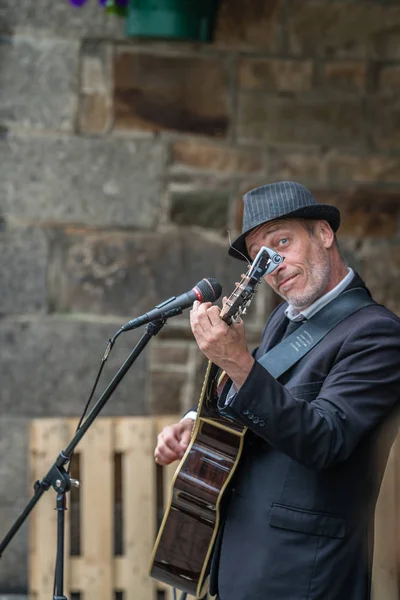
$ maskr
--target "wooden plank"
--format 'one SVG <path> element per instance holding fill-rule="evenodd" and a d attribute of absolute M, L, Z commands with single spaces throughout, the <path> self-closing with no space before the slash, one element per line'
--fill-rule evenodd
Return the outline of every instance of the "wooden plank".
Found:
<path fill-rule="evenodd" d="M 39 599 L 53 597 L 54 573 L 56 556 L 57 530 L 56 494 L 55 489 L 51 488 L 42 495 L 29 517 L 29 597 Z M 30 467 L 31 487 L 36 480 L 42 480 L 46 475 L 60 453 L 69 442 L 69 432 L 68 423 L 62 419 L 44 419 L 32 421 L 30 431 L 31 460 Z M 64 580 L 65 590 L 68 590 L 69 568 L 68 558 L 69 550 L 69 518 L 67 510 L 65 517 L 65 549 Z M 69 496 L 67 494 L 67 506 Z"/>
<path fill-rule="evenodd" d="M 122 481 L 124 537 L 124 568 L 125 596 L 126 600 L 149 600 L 155 597 L 156 584 L 148 575 L 150 557 L 155 535 L 154 519 L 156 499 L 156 489 L 154 455 L 154 430 L 153 419 L 138 417 L 127 419 L 121 419 L 115 422 L 116 437 L 119 441 L 119 445 L 123 448 Z"/>
<path fill-rule="evenodd" d="M 85 587 L 87 584 L 87 575 L 85 571 L 86 565 L 81 556 L 70 556 L 69 560 L 70 562 L 70 570 L 71 574 L 70 581 L 70 590 L 81 590 L 81 591 L 85 597 Z M 116 590 L 126 590 L 125 556 L 115 556 L 111 562 L 111 568 L 113 575 L 113 582 Z M 99 596 L 99 600 L 110 600 L 109 597 L 104 594 Z M 112 596 L 111 600 L 113 600 L 114 596 Z"/>
<path fill-rule="evenodd" d="M 99 418 L 86 434 L 76 450 L 80 455 L 81 548 L 82 556 L 69 557 L 69 535 L 68 510 L 66 514 L 66 542 L 65 593 L 69 598 L 71 591 L 80 591 L 84 600 L 110 600 L 115 590 L 123 590 L 125 600 L 155 600 L 157 590 L 164 590 L 165 600 L 173 600 L 173 589 L 150 578 L 148 574 L 149 563 L 155 537 L 156 491 L 156 467 L 153 456 L 157 435 L 163 426 L 180 420 L 176 415 L 159 418 L 142 417 L 111 419 Z M 30 541 L 30 596 L 39 600 L 52 596 L 56 546 L 56 513 L 55 509 L 56 493 L 50 489 L 41 499 L 32 513 Z M 46 474 L 60 452 L 71 440 L 75 431 L 77 419 L 45 419 L 33 421 L 31 431 L 31 483 Z M 122 453 L 122 473 L 124 556 L 113 556 L 113 528 L 114 452 Z M 171 479 L 177 467 L 177 462 L 164 470 L 164 497 L 169 492 Z"/>
<path fill-rule="evenodd" d="M 96 423 L 88 430 L 79 445 L 81 472 L 80 492 L 81 508 L 81 584 L 85 600 L 96 600 L 113 598 L 113 502 L 114 478 L 113 428 L 111 419 L 97 419 Z"/>
<path fill-rule="evenodd" d="M 399 571 L 398 566 L 399 550 L 398 529 L 399 531 L 398 495 L 400 472 L 400 440 L 396 439 L 390 453 L 377 503 L 375 515 L 375 539 L 372 578 L 372 600 L 399 600 L 400 596 L 398 576 Z"/>

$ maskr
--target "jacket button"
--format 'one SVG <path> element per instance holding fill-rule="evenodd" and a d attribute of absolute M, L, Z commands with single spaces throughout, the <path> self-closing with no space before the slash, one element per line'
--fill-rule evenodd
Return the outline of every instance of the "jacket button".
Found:
<path fill-rule="evenodd" d="M 254 415 L 253 413 L 249 411 L 247 414 L 249 420 L 252 420 L 254 416 Z"/>
<path fill-rule="evenodd" d="M 261 419 L 259 422 L 259 427 L 264 427 L 265 425 L 265 421 Z"/>
<path fill-rule="evenodd" d="M 247 415 L 249 414 L 249 410 L 248 409 L 244 409 L 242 412 L 243 415 Z"/>
<path fill-rule="evenodd" d="M 253 419 L 253 423 L 256 424 L 258 424 L 260 420 L 258 416 L 255 416 Z"/>

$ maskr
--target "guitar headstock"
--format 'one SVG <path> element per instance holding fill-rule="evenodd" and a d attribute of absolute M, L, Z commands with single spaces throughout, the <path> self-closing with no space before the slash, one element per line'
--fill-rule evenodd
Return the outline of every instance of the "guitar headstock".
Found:
<path fill-rule="evenodd" d="M 261 281 L 264 276 L 272 272 L 283 262 L 284 258 L 280 255 L 271 249 L 263 246 L 260 250 L 244 276 L 224 304 L 221 311 L 220 316 L 228 325 L 239 319 L 241 315 L 245 313 L 247 308 L 250 304 L 256 291 L 256 287 Z"/>

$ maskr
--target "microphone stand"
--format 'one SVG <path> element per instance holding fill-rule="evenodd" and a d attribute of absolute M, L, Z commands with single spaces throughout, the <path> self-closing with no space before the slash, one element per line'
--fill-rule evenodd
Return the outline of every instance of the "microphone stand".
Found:
<path fill-rule="evenodd" d="M 43 494 L 52 486 L 57 493 L 56 501 L 57 519 L 57 549 L 53 600 L 68 600 L 64 594 L 64 547 L 65 529 L 66 493 L 70 491 L 71 486 L 79 487 L 79 482 L 71 478 L 64 466 L 70 462 L 74 450 L 132 365 L 153 336 L 157 335 L 165 323 L 168 317 L 183 313 L 181 309 L 176 308 L 167 312 L 160 318 L 148 324 L 143 335 L 94 406 L 91 411 L 66 448 L 61 451 L 57 459 L 44 478 L 40 481 L 36 481 L 34 485 L 34 494 L 21 514 L 16 520 L 0 544 L 0 557 Z"/>

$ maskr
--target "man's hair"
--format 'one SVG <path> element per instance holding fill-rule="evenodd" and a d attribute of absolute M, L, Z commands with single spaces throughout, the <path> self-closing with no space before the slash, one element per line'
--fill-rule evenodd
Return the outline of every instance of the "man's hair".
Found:
<path fill-rule="evenodd" d="M 302 222 L 304 227 L 307 231 L 309 233 L 309 237 L 313 237 L 314 236 L 315 228 L 317 221 L 313 219 L 301 219 Z"/>
<path fill-rule="evenodd" d="M 301 219 L 302 222 L 310 237 L 310 238 L 314 236 L 316 223 L 318 222 L 317 220 L 313 219 Z M 346 262 L 341 251 L 337 238 L 335 231 L 334 233 L 334 244 L 336 247 L 343 262 Z"/>

